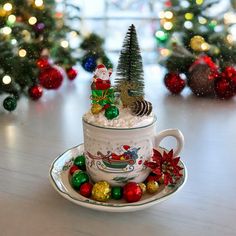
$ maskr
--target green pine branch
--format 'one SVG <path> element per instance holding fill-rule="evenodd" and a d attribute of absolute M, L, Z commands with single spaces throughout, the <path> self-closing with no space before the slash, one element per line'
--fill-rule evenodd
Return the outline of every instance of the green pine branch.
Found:
<path fill-rule="evenodd" d="M 135 27 L 136 26 L 132 25 L 129 28 L 124 40 L 118 63 L 115 82 L 116 83 L 116 87 L 121 87 L 119 86 L 123 83 L 129 83 L 135 85 L 131 87 L 133 87 L 129 92 L 131 96 L 144 96 L 144 76 L 142 60 Z"/>

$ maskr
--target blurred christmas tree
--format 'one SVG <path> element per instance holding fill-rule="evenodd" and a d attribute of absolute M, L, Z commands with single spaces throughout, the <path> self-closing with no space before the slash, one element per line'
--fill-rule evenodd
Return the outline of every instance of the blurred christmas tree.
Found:
<path fill-rule="evenodd" d="M 219 14 L 215 17 L 208 13 L 221 1 L 209 0 L 167 0 L 165 11 L 160 12 L 161 23 L 161 28 L 157 31 L 155 35 L 162 58 L 162 63 L 169 70 L 164 79 L 165 84 L 170 91 L 176 94 L 180 93 L 186 84 L 189 86 L 193 93 L 199 96 L 216 96 L 220 98 L 225 99 L 232 97 L 236 92 L 236 71 L 234 68 L 236 61 L 236 45 L 230 32 L 230 27 L 235 21 L 236 15 L 230 12 Z M 181 77 L 183 73 L 186 77 L 187 81 Z"/>
<path fill-rule="evenodd" d="M 107 56 L 105 52 L 103 47 L 104 41 L 104 39 L 103 39 L 99 36 L 97 34 L 91 33 L 91 34 L 84 38 L 83 42 L 81 43 L 80 47 L 83 51 L 83 55 L 81 59 L 81 63 L 83 68 L 87 71 L 89 72 L 93 72 L 97 66 L 97 65 L 102 64 L 103 64 L 108 68 L 113 68 L 113 66 L 110 60 Z"/>
<path fill-rule="evenodd" d="M 54 0 L 4 0 L 0 2 L 0 90 L 0 94 L 8 94 L 3 103 L 4 108 L 10 111 L 16 109 L 17 101 L 21 94 L 27 94 L 33 99 L 37 99 L 41 97 L 42 93 L 42 87 L 49 89 L 56 89 L 61 85 L 63 78 L 61 71 L 53 65 L 58 65 L 62 67 L 66 70 L 69 79 L 73 79 L 76 75 L 76 71 L 71 67 L 75 64 L 75 60 L 72 56 L 72 52 L 67 39 L 67 33 L 71 32 L 78 33 L 66 25 L 64 21 L 64 14 L 60 12 L 56 12 L 56 4 Z"/>

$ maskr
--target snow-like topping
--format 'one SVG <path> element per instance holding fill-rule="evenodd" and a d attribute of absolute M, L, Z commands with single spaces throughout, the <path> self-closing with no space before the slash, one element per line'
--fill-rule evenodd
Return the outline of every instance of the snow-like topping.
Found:
<path fill-rule="evenodd" d="M 95 115 L 90 112 L 92 111 L 88 111 L 88 112 L 84 114 L 83 119 L 88 123 L 98 126 L 102 127 L 119 128 L 133 128 L 142 127 L 150 124 L 154 121 L 155 117 L 153 113 L 152 113 L 148 116 L 140 116 L 132 115 L 130 109 L 126 108 L 120 108 L 119 106 L 119 115 L 116 119 L 108 120 L 104 115 L 104 111 L 99 113 Z"/>

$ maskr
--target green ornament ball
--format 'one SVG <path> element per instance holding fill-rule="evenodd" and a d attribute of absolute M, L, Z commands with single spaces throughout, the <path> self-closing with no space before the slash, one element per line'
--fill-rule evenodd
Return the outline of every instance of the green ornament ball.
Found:
<path fill-rule="evenodd" d="M 115 106 L 112 106 L 108 107 L 105 111 L 105 117 L 110 120 L 114 119 L 115 118 L 119 115 L 119 109 Z"/>
<path fill-rule="evenodd" d="M 17 102 L 16 98 L 10 96 L 6 98 L 5 98 L 3 102 L 3 106 L 6 110 L 11 111 L 15 110 L 15 109 L 17 106 Z"/>
<path fill-rule="evenodd" d="M 82 171 L 76 171 L 73 175 L 71 181 L 72 185 L 75 189 L 79 189 L 82 184 L 88 182 L 89 182 L 89 177 L 86 172 Z"/>
<path fill-rule="evenodd" d="M 123 191 L 122 187 L 116 186 L 114 187 L 112 187 L 111 193 L 111 197 L 116 200 L 118 200 L 122 198 L 122 191 Z"/>
<path fill-rule="evenodd" d="M 78 169 L 85 170 L 86 170 L 85 157 L 84 155 L 80 155 L 76 157 L 74 161 L 74 164 L 80 168 Z"/>

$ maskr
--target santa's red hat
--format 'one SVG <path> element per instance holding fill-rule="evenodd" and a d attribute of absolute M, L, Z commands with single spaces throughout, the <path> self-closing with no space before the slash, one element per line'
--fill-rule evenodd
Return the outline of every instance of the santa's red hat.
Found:
<path fill-rule="evenodd" d="M 99 69 L 106 68 L 104 64 L 101 64 L 97 65 L 96 69 Z"/>

